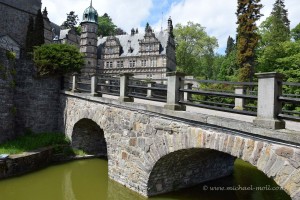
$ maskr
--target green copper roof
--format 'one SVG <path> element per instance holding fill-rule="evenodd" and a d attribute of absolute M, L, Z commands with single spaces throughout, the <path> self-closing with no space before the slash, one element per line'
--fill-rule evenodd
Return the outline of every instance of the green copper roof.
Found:
<path fill-rule="evenodd" d="M 86 9 L 85 10 L 83 14 L 83 18 L 82 22 L 89 22 L 98 23 L 98 15 L 97 11 L 93 8 L 92 4 L 92 0 L 91 2 L 91 5 Z"/>

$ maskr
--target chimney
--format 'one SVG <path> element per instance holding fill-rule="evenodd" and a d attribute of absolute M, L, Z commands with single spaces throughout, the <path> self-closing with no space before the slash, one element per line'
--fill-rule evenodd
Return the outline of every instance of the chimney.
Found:
<path fill-rule="evenodd" d="M 133 27 L 131 30 L 131 36 L 134 36 L 135 35 L 135 31 Z"/>

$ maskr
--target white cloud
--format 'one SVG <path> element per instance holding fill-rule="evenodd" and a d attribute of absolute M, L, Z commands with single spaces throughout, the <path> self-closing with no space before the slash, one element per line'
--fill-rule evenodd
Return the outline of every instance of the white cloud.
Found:
<path fill-rule="evenodd" d="M 214 36 L 218 39 L 219 45 L 218 53 L 223 53 L 226 46 L 226 42 L 229 35 L 234 38 L 236 33 L 236 14 L 237 0 L 216 0 L 212 1 L 204 0 L 175 0 L 171 2 L 168 9 L 164 11 L 165 15 L 163 18 L 163 27 L 167 28 L 167 20 L 170 15 L 172 17 L 174 25 L 178 23 L 186 24 L 189 20 L 195 23 L 199 23 L 206 28 L 206 30 L 210 36 Z M 143 26 L 142 22 L 149 20 L 152 13 L 160 14 L 161 12 L 154 9 L 162 7 L 154 4 L 160 2 L 156 0 L 108 0 L 106 1 L 94 0 L 93 5 L 97 10 L 100 16 L 107 12 L 112 18 L 114 23 L 129 33 L 132 27 L 139 27 Z M 62 1 L 58 0 L 44 0 L 43 6 L 47 6 L 50 19 L 60 25 L 66 18 L 66 13 L 72 10 L 79 15 L 80 19 L 85 8 L 89 6 L 91 0 L 66 0 Z M 285 5 L 289 12 L 289 18 L 291 22 L 291 29 L 300 22 L 300 16 L 299 12 L 300 8 L 299 0 L 286 0 Z M 261 12 L 265 15 L 261 20 L 262 21 L 270 14 L 274 0 L 262 0 L 261 2 L 264 6 Z M 160 29 L 161 25 L 161 19 L 153 25 L 155 29 Z M 168 1 L 164 0 L 160 4 L 164 4 Z"/>

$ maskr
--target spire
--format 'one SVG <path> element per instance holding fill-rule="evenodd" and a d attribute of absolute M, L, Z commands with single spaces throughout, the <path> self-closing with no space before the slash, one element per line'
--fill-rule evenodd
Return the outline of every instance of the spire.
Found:
<path fill-rule="evenodd" d="M 173 37 L 173 26 L 171 17 L 169 17 L 168 22 L 168 32 L 171 37 Z"/>
<path fill-rule="evenodd" d="M 91 0 L 90 5 L 91 8 L 92 6 L 92 0 Z"/>

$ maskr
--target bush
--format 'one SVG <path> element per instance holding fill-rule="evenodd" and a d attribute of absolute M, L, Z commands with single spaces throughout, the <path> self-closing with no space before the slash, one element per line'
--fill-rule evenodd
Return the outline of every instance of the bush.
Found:
<path fill-rule="evenodd" d="M 6 55 L 7 59 L 11 60 L 15 60 L 16 58 L 16 53 L 15 53 L 11 51 L 6 51 Z"/>
<path fill-rule="evenodd" d="M 39 47 L 35 47 L 34 52 L 34 56 L 33 60 L 35 63 L 37 70 L 38 76 L 44 77 L 45 76 L 50 76 L 63 75 L 67 73 L 80 72 L 81 67 L 84 65 L 84 60 L 83 56 L 75 46 L 66 44 L 45 44 Z"/>

